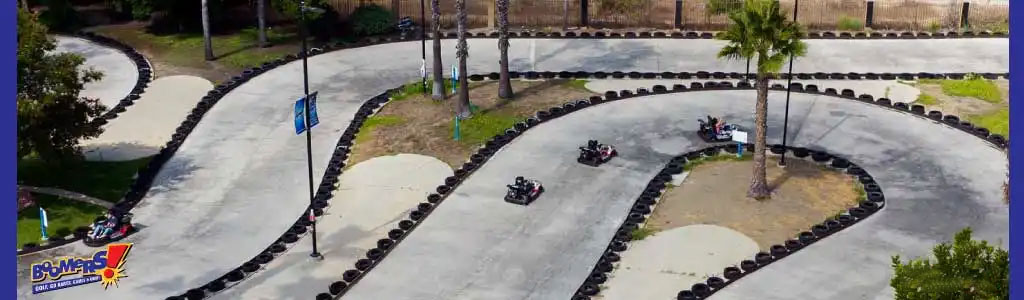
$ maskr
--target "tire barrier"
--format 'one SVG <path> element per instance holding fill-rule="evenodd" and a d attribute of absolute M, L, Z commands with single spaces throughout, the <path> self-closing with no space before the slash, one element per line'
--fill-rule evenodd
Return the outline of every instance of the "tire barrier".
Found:
<path fill-rule="evenodd" d="M 137 50 L 122 42 L 106 36 L 87 31 L 80 31 L 69 36 L 85 39 L 98 44 L 118 50 L 127 56 L 135 64 L 138 74 L 138 78 L 134 86 L 129 95 L 122 99 L 113 107 L 109 108 L 108 112 L 90 121 L 90 125 L 96 127 L 101 127 L 107 124 L 121 113 L 125 112 L 128 106 L 133 105 L 154 77 L 152 65 L 147 58 L 140 54 Z"/>
<path fill-rule="evenodd" d="M 865 179 L 870 179 L 872 183 L 863 185 L 863 190 L 869 197 L 856 206 L 848 208 L 846 212 L 835 217 L 831 217 L 820 223 L 812 226 L 809 231 L 805 231 L 796 235 L 795 239 L 786 240 L 783 244 L 777 244 L 770 247 L 768 252 L 759 252 L 751 259 L 740 261 L 737 266 L 726 267 L 721 275 L 725 278 L 722 282 L 719 276 L 713 283 L 710 277 L 706 284 L 702 283 L 695 284 L 688 289 L 677 293 L 677 299 L 703 299 L 709 297 L 730 284 L 767 265 L 780 260 L 819 240 L 823 239 L 837 232 L 847 228 L 868 217 L 874 212 L 884 207 L 885 199 L 881 190 L 866 171 L 845 159 L 820 151 L 813 151 L 805 148 L 791 147 L 784 147 L 780 145 L 770 145 L 773 154 L 778 155 L 782 153 L 774 150 L 780 148 L 791 152 L 802 151 L 813 152 L 810 161 L 837 171 L 843 171 L 850 176 L 864 182 Z M 825 156 L 831 159 L 820 159 Z"/>

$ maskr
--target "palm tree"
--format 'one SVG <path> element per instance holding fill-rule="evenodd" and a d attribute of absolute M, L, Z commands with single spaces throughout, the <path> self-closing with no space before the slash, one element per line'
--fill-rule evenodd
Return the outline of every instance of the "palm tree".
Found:
<path fill-rule="evenodd" d="M 458 91 L 457 116 L 461 119 L 469 118 L 471 115 L 468 92 L 467 71 L 468 45 L 466 40 L 466 36 L 467 13 L 465 0 L 456 0 L 457 20 L 457 29 L 458 39 L 456 55 L 458 59 L 458 80 L 459 84 Z"/>
<path fill-rule="evenodd" d="M 257 3 L 258 25 L 258 46 L 262 48 L 268 46 L 267 41 L 266 31 L 265 24 L 265 14 L 266 0 L 258 0 Z"/>
<path fill-rule="evenodd" d="M 209 28 L 209 24 L 208 9 L 207 0 L 201 0 L 202 6 L 202 22 L 204 39 L 205 53 L 205 59 L 208 61 L 214 60 L 214 56 L 212 48 L 210 32 Z"/>
<path fill-rule="evenodd" d="M 440 15 L 441 13 L 439 0 L 431 0 L 432 17 L 433 45 L 433 79 L 432 98 L 439 101 L 444 100 L 446 96 L 443 73 L 444 73 L 441 54 L 441 41 L 440 34 L 441 30 Z"/>
<path fill-rule="evenodd" d="M 499 86 L 498 95 L 500 99 L 513 99 L 513 93 L 510 82 L 508 56 L 509 41 L 508 36 L 508 18 L 509 0 L 497 0 L 498 20 L 498 28 L 499 34 L 498 47 L 500 51 L 500 58 L 499 62 L 500 66 Z"/>
<path fill-rule="evenodd" d="M 718 58 L 737 59 L 756 59 L 756 88 L 757 92 L 755 122 L 754 169 L 748 196 L 757 199 L 764 199 L 771 196 L 767 185 L 765 156 L 766 144 L 767 96 L 770 76 L 778 72 L 790 56 L 803 56 L 806 52 L 806 46 L 800 39 L 802 31 L 798 24 L 788 20 L 780 11 L 778 2 L 771 0 L 745 0 L 745 4 L 741 10 L 732 12 L 730 16 L 732 23 L 727 30 L 718 38 L 729 42 L 718 54 Z"/>

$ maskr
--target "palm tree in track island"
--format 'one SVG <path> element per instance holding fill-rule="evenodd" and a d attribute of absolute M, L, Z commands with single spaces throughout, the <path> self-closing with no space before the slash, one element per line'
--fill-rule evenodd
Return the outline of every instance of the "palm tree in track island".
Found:
<path fill-rule="evenodd" d="M 767 96 L 770 77 L 778 72 L 790 56 L 803 56 L 806 52 L 806 44 L 799 40 L 803 31 L 797 23 L 788 20 L 780 10 L 778 2 L 771 0 L 746 0 L 743 8 L 730 14 L 732 23 L 726 31 L 717 38 L 729 42 L 718 54 L 719 58 L 743 60 L 752 58 L 756 60 L 756 84 L 757 96 L 756 101 L 754 163 L 753 174 L 748 196 L 759 200 L 769 198 L 770 194 L 766 178 L 766 136 Z"/>
<path fill-rule="evenodd" d="M 465 119 L 471 117 L 471 113 L 468 93 L 467 70 L 468 46 L 466 38 L 467 13 L 465 0 L 456 0 L 455 4 L 457 12 L 457 28 L 458 40 L 456 54 L 458 61 L 458 91 L 457 116 L 461 119 Z"/>
<path fill-rule="evenodd" d="M 209 25 L 209 20 L 207 0 L 201 0 L 202 10 L 202 15 L 201 13 L 204 39 L 205 60 L 210 61 L 215 59 L 212 48 L 210 32 Z"/>
<path fill-rule="evenodd" d="M 511 86 L 509 73 L 508 50 L 509 46 L 508 31 L 508 18 L 509 0 L 497 0 L 499 38 L 498 43 L 500 54 L 499 68 L 500 68 L 498 97 L 502 99 L 513 99 L 513 92 Z"/>
<path fill-rule="evenodd" d="M 442 63 L 441 50 L 441 40 L 440 36 L 441 30 L 440 18 L 441 14 L 439 0 L 431 0 L 431 5 L 432 15 L 431 17 L 433 37 L 433 76 L 432 99 L 439 101 L 444 100 L 446 96 L 443 73 L 444 75 L 444 68 Z"/>

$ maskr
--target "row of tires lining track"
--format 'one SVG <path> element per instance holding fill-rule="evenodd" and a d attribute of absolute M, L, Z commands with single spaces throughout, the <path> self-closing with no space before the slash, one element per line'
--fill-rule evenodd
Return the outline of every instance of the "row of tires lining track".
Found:
<path fill-rule="evenodd" d="M 690 86 L 676 85 L 671 90 L 658 84 L 651 89 L 641 88 L 634 91 L 607 91 L 604 97 L 594 96 L 584 100 L 577 100 L 536 112 L 534 116 L 509 128 L 502 134 L 495 135 L 450 177 L 411 212 L 408 218 L 399 222 L 398 227 L 388 232 L 387 236 L 377 241 L 379 246 L 366 252 L 366 257 L 357 261 L 352 269 L 344 271 L 341 279 L 330 284 L 327 291 L 316 295 L 315 300 L 329 300 L 341 297 L 422 222 L 460 183 L 477 169 L 502 147 L 527 130 L 544 122 L 592 105 L 647 95 L 709 90 L 752 90 L 753 86 L 744 82 L 735 85 L 731 82 L 692 82 Z M 845 169 L 851 176 L 856 176 L 865 188 L 867 200 L 848 210 L 846 214 L 812 227 L 811 231 L 801 233 L 797 239 L 772 247 L 771 253 L 758 253 L 753 260 L 741 262 L 739 268 L 731 267 L 722 272 L 725 279 L 716 277 L 680 293 L 680 299 L 690 299 L 688 295 L 708 295 L 761 266 L 782 257 L 852 224 L 872 214 L 884 205 L 884 196 L 874 179 L 862 169 L 846 160 L 824 152 L 797 147 L 789 147 L 795 157 L 802 158 L 810 156 L 815 162 L 826 163 L 836 169 Z M 682 165 L 687 160 L 716 154 L 723 150 L 730 152 L 736 151 L 735 147 L 728 145 L 712 147 L 691 152 L 673 159 L 651 183 L 634 205 L 630 213 L 589 276 L 577 291 L 573 300 L 585 300 L 599 292 L 599 284 L 604 282 L 613 265 L 619 258 L 617 253 L 626 250 L 630 232 L 645 220 L 666 182 L 670 181 L 672 175 L 682 172 Z M 827 95 L 869 103 L 929 118 L 965 131 L 1000 147 L 1006 147 L 1006 140 L 998 135 L 989 135 L 987 129 L 975 127 L 952 116 L 943 117 L 941 112 L 933 111 L 925 115 L 923 106 L 917 105 L 910 106 L 900 102 L 893 104 L 889 99 L 879 98 L 876 102 L 872 96 L 865 94 L 858 96 L 851 90 L 845 89 L 840 92 L 830 88 L 820 92 L 814 84 L 805 86 L 794 82 L 791 89 L 795 92 Z M 771 145 L 771 153 L 780 154 L 787 149 L 780 145 Z M 770 88 L 776 90 L 785 90 L 784 86 L 777 84 Z M 950 74 L 932 74 L 949 79 Z M 484 80 L 483 75 L 472 75 L 479 80 Z M 747 149 L 752 150 L 752 145 L 747 144 Z"/>
<path fill-rule="evenodd" d="M 697 283 L 677 294 L 677 300 L 689 300 L 704 299 L 750 273 L 800 250 L 813 243 L 850 226 L 872 215 L 883 207 L 885 199 L 880 187 L 865 170 L 843 158 L 825 152 L 799 147 L 784 147 L 780 145 L 770 145 L 770 153 L 778 155 L 789 150 L 795 158 L 809 159 L 817 163 L 825 165 L 835 170 L 842 170 L 859 181 L 867 198 L 837 217 L 828 219 L 811 227 L 809 231 L 800 232 L 796 238 L 771 246 L 769 252 L 759 252 L 751 259 L 741 261 L 738 265 L 724 268 L 720 276 L 711 276 L 703 282 Z M 620 258 L 619 253 L 626 251 L 631 240 L 631 233 L 644 223 L 664 191 L 667 182 L 672 181 L 672 176 L 682 173 L 686 162 L 719 155 L 723 150 L 734 155 L 738 149 L 730 144 L 723 144 L 692 151 L 675 157 L 652 179 L 641 195 L 636 201 L 629 214 L 590 274 L 573 296 L 572 300 L 587 300 L 600 293 L 600 287 L 608 278 L 608 273 L 612 272 Z M 753 151 L 753 144 L 745 144 L 745 150 Z"/>
<path fill-rule="evenodd" d="M 958 31 L 938 32 L 914 31 L 892 32 L 842 31 L 813 31 L 805 33 L 803 39 L 931 39 L 954 38 L 989 38 L 994 37 L 999 38 L 1008 37 L 1010 33 L 1003 31 Z M 722 32 L 710 31 L 670 31 L 628 31 L 624 32 L 608 31 L 563 31 L 541 32 L 508 32 L 509 38 L 584 38 L 637 39 L 660 38 L 683 39 L 712 39 Z M 467 38 L 498 38 L 499 34 L 496 30 L 487 32 L 467 33 Z M 441 37 L 450 39 L 457 38 L 457 31 L 441 32 Z"/>
<path fill-rule="evenodd" d="M 90 32 L 81 31 L 70 36 L 84 39 L 121 51 L 133 61 L 137 68 L 138 78 L 134 86 L 129 95 L 120 100 L 116 106 L 109 108 L 107 112 L 100 116 L 90 121 L 90 126 L 101 127 L 127 110 L 127 107 L 133 105 L 134 101 L 138 100 L 154 76 L 150 62 L 141 54 L 133 48 L 117 40 Z M 70 237 L 60 236 L 49 237 L 48 243 L 41 246 L 35 243 L 27 243 L 17 250 L 17 255 L 21 255 L 28 254 L 61 246 L 67 244 L 79 241 L 88 233 L 89 229 L 87 226 L 80 226 L 74 230 Z"/>
<path fill-rule="evenodd" d="M 356 262 L 354 268 L 344 271 L 341 280 L 331 283 L 327 292 L 318 294 L 315 299 L 320 300 L 336 299 L 342 295 L 378 263 L 466 178 L 503 146 L 527 130 L 543 122 L 589 106 L 611 101 L 655 94 L 708 90 L 753 89 L 751 85 L 744 82 L 734 85 L 730 82 L 710 82 L 705 83 L 693 82 L 690 86 L 676 85 L 670 90 L 659 84 L 650 89 L 640 88 L 635 92 L 627 90 L 606 92 L 604 97 L 594 96 L 586 100 L 571 101 L 559 106 L 536 112 L 534 116 L 491 138 L 459 169 L 441 185 L 411 212 L 408 218 L 399 222 L 398 228 L 389 231 L 386 237 L 378 241 L 378 247 L 367 251 L 366 257 Z M 607 279 L 606 272 L 611 271 L 611 263 L 618 260 L 617 252 L 625 250 L 629 232 L 642 222 L 670 176 L 682 171 L 682 164 L 687 159 L 695 159 L 701 155 L 710 155 L 720 150 L 735 151 L 735 147 L 725 146 L 695 151 L 676 158 L 654 180 L 634 206 L 631 212 L 591 274 L 577 292 L 575 299 L 587 299 L 599 291 L 598 285 Z M 869 201 L 849 210 L 849 214 L 812 228 L 810 239 L 802 233 L 797 245 L 789 241 L 784 245 L 777 245 L 769 256 L 778 255 L 782 256 L 812 242 L 814 238 L 830 234 L 836 227 L 849 225 L 872 213 L 881 207 L 885 198 L 869 174 L 842 158 L 834 158 L 828 153 L 800 148 L 791 148 L 797 158 L 810 156 L 817 162 L 832 162 L 831 167 L 848 170 L 849 174 L 859 177 L 869 195 Z M 815 85 L 804 86 L 795 82 L 792 88 L 795 92 L 823 94 L 870 103 L 924 116 L 924 107 L 919 105 L 910 106 L 900 102 L 893 104 L 889 99 L 881 98 L 876 101 L 869 95 L 857 96 L 852 90 L 846 89 L 840 92 L 830 88 L 820 92 Z M 975 127 L 952 116 L 942 117 L 941 112 L 931 111 L 926 116 L 980 137 L 1000 147 L 1006 147 L 1006 140 L 998 135 L 989 135 L 987 129 Z M 730 280 L 750 269 L 749 262 L 743 262 L 740 266 L 748 266 L 736 274 L 732 268 L 725 277 Z M 723 286 L 728 282 L 719 278 L 710 280 L 706 287 Z M 763 254 L 758 254 L 752 262 L 762 264 L 768 262 Z M 772 152 L 778 154 L 786 149 L 779 145 L 772 145 Z M 784 86 L 776 84 L 770 88 L 776 90 L 785 90 Z M 933 74 L 933 77 L 952 77 L 948 74 Z M 478 81 L 484 79 L 483 75 L 472 75 Z M 697 293 L 703 293 L 702 286 L 696 286 Z M 488 74 L 487 79 L 497 79 Z M 652 188 L 657 187 L 657 194 Z"/>
<path fill-rule="evenodd" d="M 159 170 L 174 154 L 202 118 L 224 95 L 253 77 L 301 58 L 302 53 L 298 52 L 246 69 L 208 92 L 175 131 L 171 139 L 146 166 L 140 169 L 129 190 L 115 208 L 130 212 L 146 194 Z M 339 295 L 377 263 L 397 241 L 411 230 L 464 178 L 491 154 L 504 143 L 493 138 L 461 168 L 431 195 L 410 214 L 410 219 L 399 223 L 399 228 L 388 233 L 388 238 L 378 240 L 378 247 L 367 252 L 367 259 L 356 262 L 356 268 L 343 272 L 342 281 L 332 283 L 328 293 L 316 295 L 320 300 L 324 296 Z M 308 224 L 308 208 L 292 228 L 259 255 L 217 279 L 169 299 L 202 299 L 244 279 L 287 249 L 286 245 L 298 240 Z M 619 78 L 706 79 L 743 78 L 739 73 L 709 72 L 652 73 L 648 72 L 578 72 L 510 72 L 513 78 L 539 79 L 544 78 Z M 89 32 L 79 32 L 80 36 L 124 50 L 139 67 L 140 76 L 135 89 L 110 112 L 95 121 L 96 126 L 102 126 L 136 100 L 153 76 L 152 68 L 146 59 L 125 44 L 108 37 Z M 349 146 L 363 120 L 373 112 L 366 110 L 367 105 L 377 108 L 388 100 L 388 91 L 366 102 L 342 138 L 331 162 L 333 166 L 325 173 L 324 182 L 335 182 L 345 159 L 335 162 L 335 158 L 347 156 Z M 631 97 L 630 93 L 616 94 L 613 98 L 593 97 L 541 112 L 507 132 L 511 137 L 554 116 L 560 116 L 564 110 L 572 110 L 576 106 Z M 350 44 L 340 42 L 310 49 L 308 55 L 313 56 L 334 51 L 389 43 L 409 41 L 389 36 L 366 38 Z M 915 77 L 926 78 L 963 78 L 964 73 L 936 74 L 925 73 L 877 74 L 864 74 L 846 73 L 848 79 L 878 79 Z M 807 38 L 847 38 L 876 38 L 880 39 L 909 38 L 907 34 L 878 36 L 874 34 L 845 33 L 809 33 Z M 313 207 L 314 213 L 321 214 L 333 189 L 321 183 Z M 19 250 L 18 255 L 36 252 L 72 242 L 87 234 L 89 228 L 82 226 L 73 231 L 75 238 L 59 244 Z M 928 38 L 1003 37 L 1008 33 L 965 33 L 929 35 Z M 586 37 L 586 34 L 555 33 L 547 34 L 538 33 L 523 37 Z M 836 78 L 838 73 L 795 74 L 799 78 Z M 611 33 L 605 36 L 595 33 L 591 38 L 646 37 L 642 32 L 635 35 Z M 471 75 L 469 80 L 497 79 L 497 72 L 484 75 Z M 984 78 L 1008 77 L 1008 73 L 983 73 Z M 692 88 L 686 90 L 723 89 L 725 84 L 720 83 L 715 86 Z M 698 38 L 714 38 L 714 33 L 698 33 Z M 666 37 L 680 37 L 677 33 L 664 33 Z M 661 33 L 651 33 L 652 38 L 662 37 Z M 681 37 L 692 38 L 694 34 L 684 33 Z M 915 38 L 925 38 L 924 34 L 913 34 Z M 676 92 L 679 86 L 674 86 L 672 91 Z M 474 37 L 491 37 L 478 34 Z"/>

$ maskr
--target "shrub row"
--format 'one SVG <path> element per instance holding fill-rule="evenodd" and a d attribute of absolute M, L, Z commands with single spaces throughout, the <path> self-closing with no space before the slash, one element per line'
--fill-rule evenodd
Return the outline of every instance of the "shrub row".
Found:
<path fill-rule="evenodd" d="M 153 68 L 149 61 L 140 53 L 135 49 L 128 45 L 112 38 L 92 32 L 84 31 L 80 31 L 72 36 L 89 40 L 102 45 L 119 50 L 129 57 L 137 67 L 138 76 L 135 85 L 128 95 L 119 101 L 115 106 L 110 108 L 107 112 L 91 121 L 92 126 L 100 127 L 108 123 L 108 122 L 127 110 L 127 107 L 133 105 L 135 101 L 139 99 L 140 95 L 144 93 L 145 89 L 154 77 Z"/>
<path fill-rule="evenodd" d="M 712 39 L 721 34 L 720 31 L 634 31 L 571 31 L 508 32 L 509 38 L 593 38 L 597 39 L 606 38 L 643 39 L 657 38 L 664 39 Z M 954 31 L 933 33 L 924 31 L 916 32 L 907 31 L 901 32 L 873 32 L 859 31 L 855 32 L 845 31 L 815 31 L 804 34 L 804 39 L 934 39 L 957 38 L 1007 38 L 1010 33 L 1003 31 L 966 31 L 960 32 Z M 498 31 L 467 33 L 467 38 L 498 38 Z M 458 36 L 456 31 L 441 32 L 442 38 L 454 39 Z"/>
<path fill-rule="evenodd" d="M 544 79 L 655 79 L 733 79 L 755 79 L 756 74 L 748 74 L 737 72 L 711 72 L 707 71 L 687 72 L 660 72 L 618 71 L 608 72 L 600 71 L 596 72 L 580 71 L 527 71 L 523 72 L 509 71 L 510 78 L 516 79 L 520 78 L 529 80 Z M 818 72 L 814 73 L 793 73 L 793 79 L 806 80 L 907 80 L 930 79 L 964 79 L 968 73 L 929 73 L 925 72 L 911 73 L 860 73 L 856 72 L 840 73 L 836 72 L 832 73 Z M 471 81 L 497 80 L 498 73 L 491 73 L 487 74 L 474 74 L 466 77 Z M 977 73 L 980 77 L 993 80 L 1001 78 L 1009 80 L 1009 73 L 992 73 Z M 789 74 L 770 75 L 770 79 L 790 79 Z"/>
<path fill-rule="evenodd" d="M 686 289 L 679 292 L 676 299 L 681 300 L 688 300 L 705 299 L 728 285 L 765 266 L 779 260 L 837 232 L 850 227 L 880 210 L 885 204 L 885 198 L 880 187 L 873 177 L 860 167 L 843 158 L 834 156 L 825 152 L 821 151 L 798 147 L 785 147 L 781 145 L 769 145 L 771 153 L 778 155 L 788 151 L 795 157 L 810 160 L 836 170 L 842 170 L 859 181 L 867 197 L 856 206 L 850 208 L 840 215 L 827 219 L 823 222 L 812 226 L 809 230 L 801 232 L 793 238 L 772 246 L 768 252 L 759 252 L 750 259 L 744 260 L 735 265 L 723 269 L 721 276 L 712 276 L 704 282 L 694 284 Z"/>

